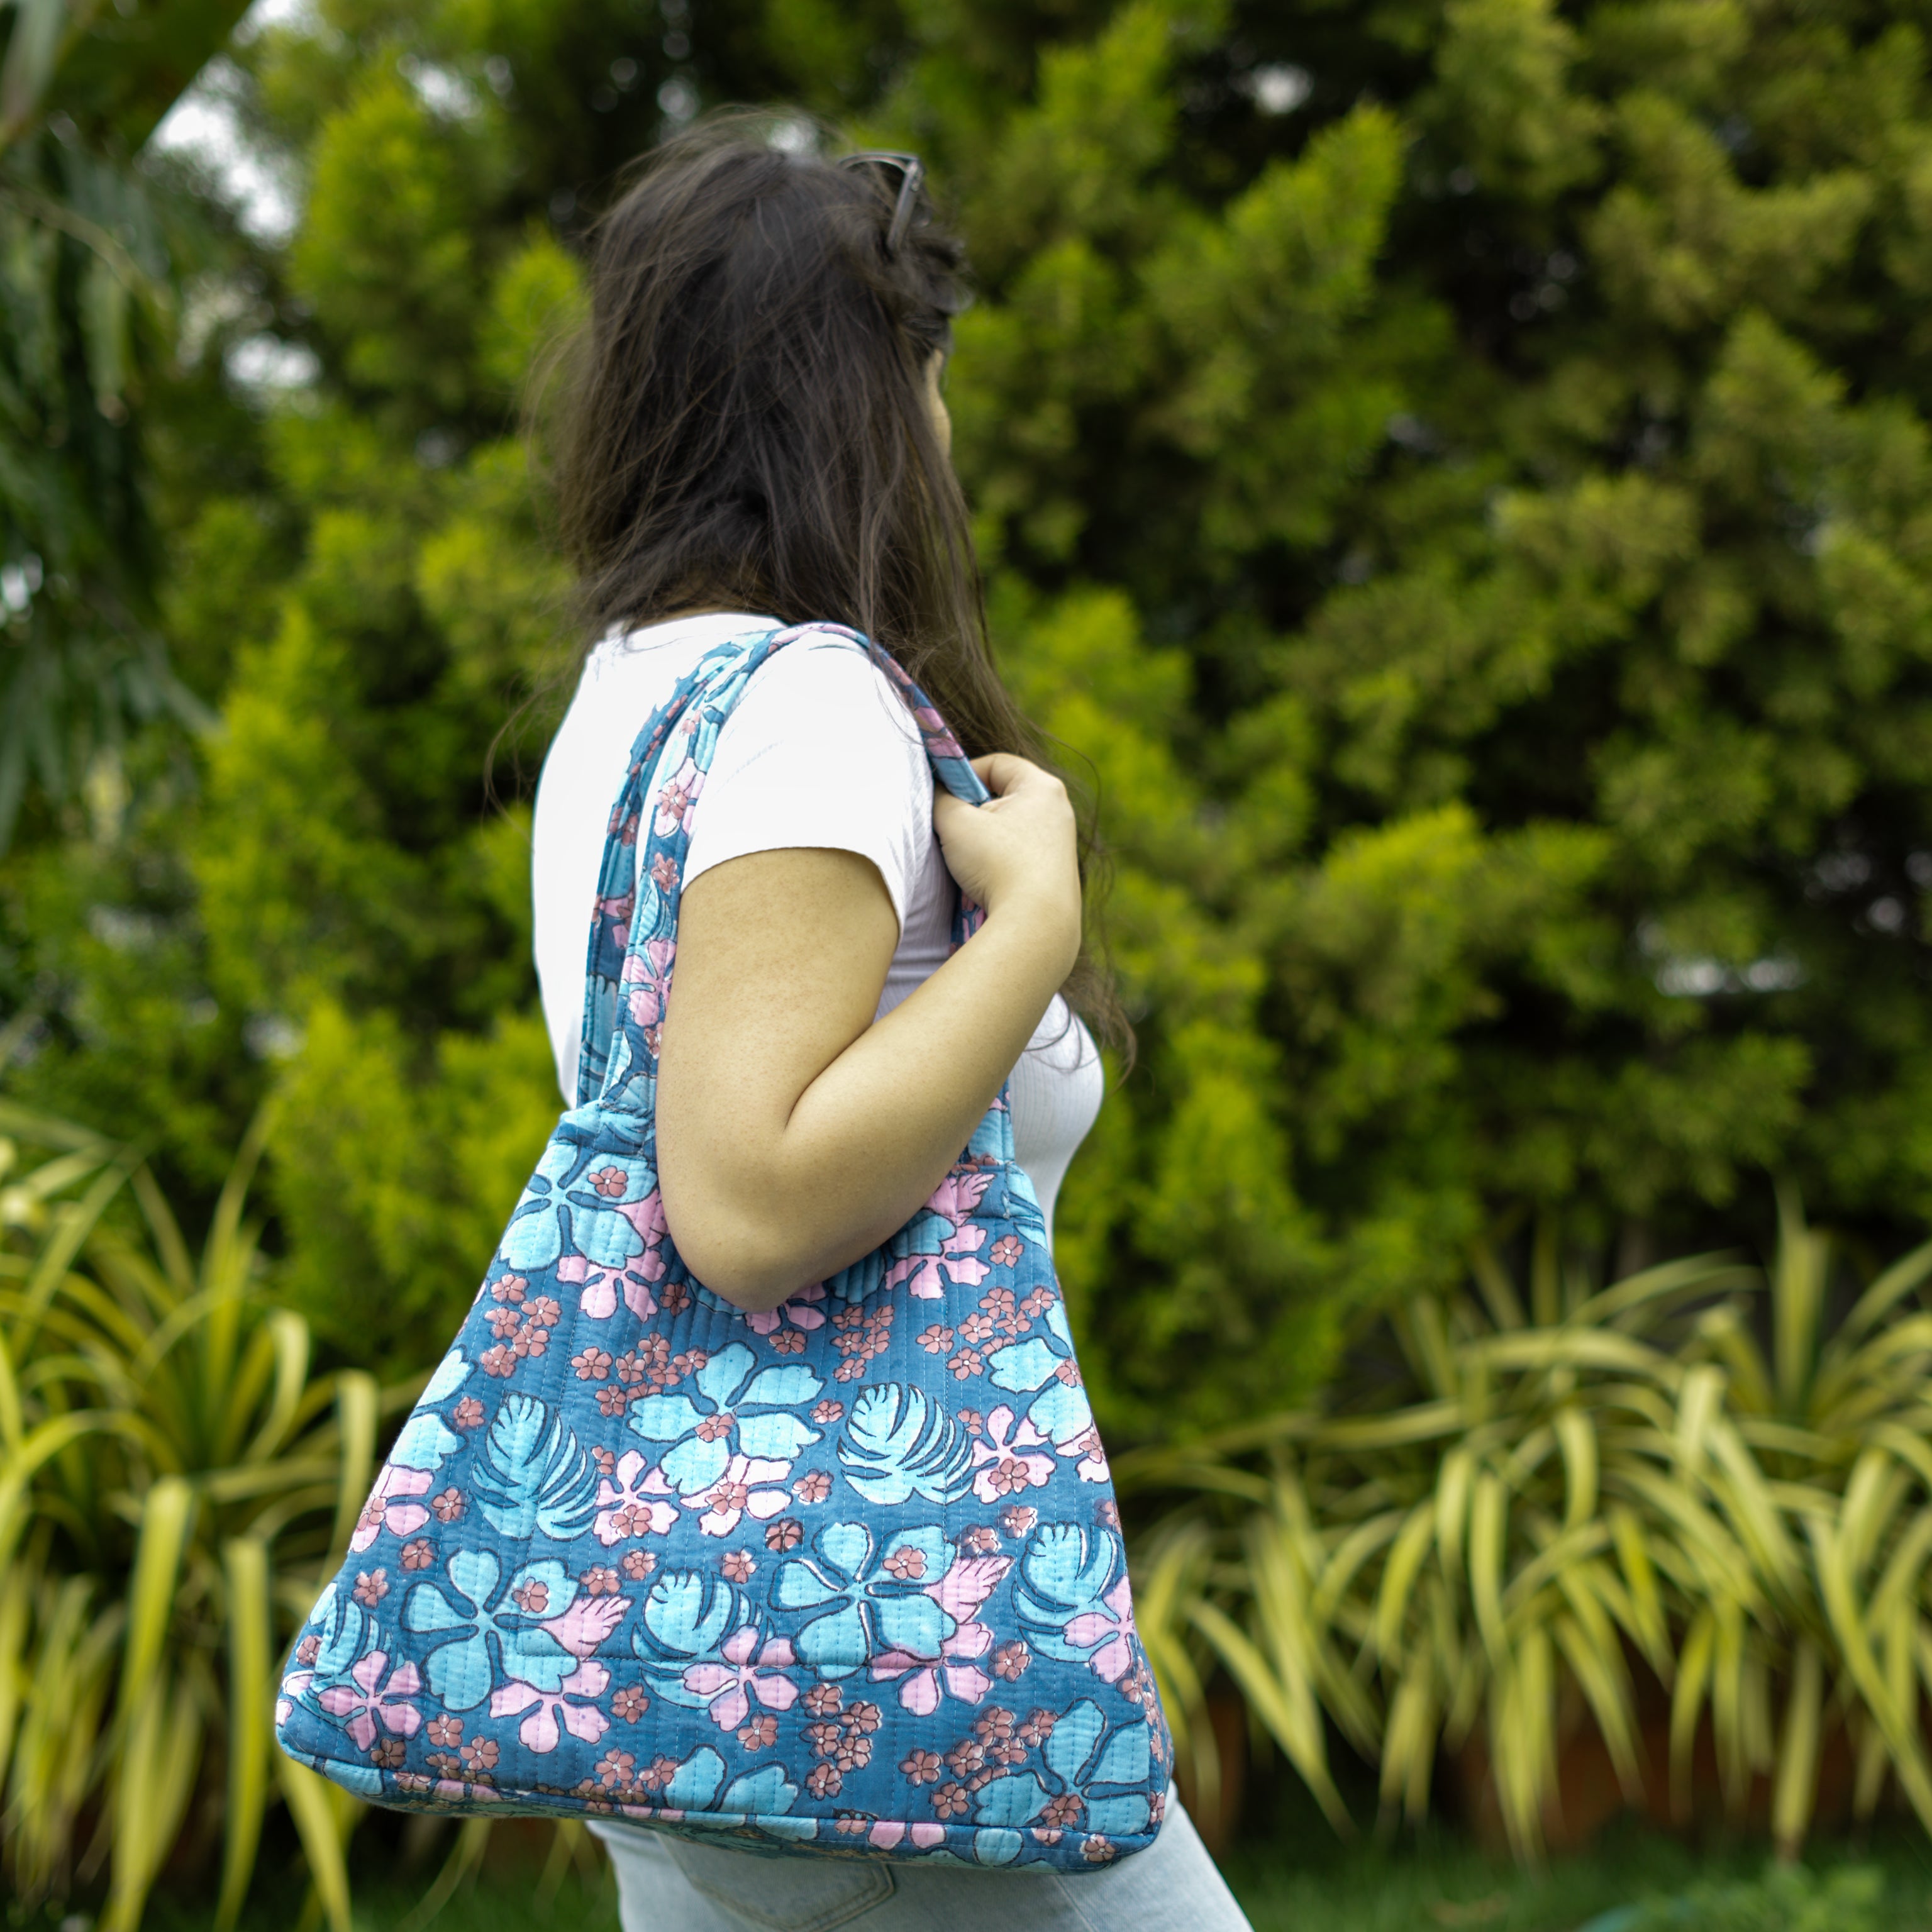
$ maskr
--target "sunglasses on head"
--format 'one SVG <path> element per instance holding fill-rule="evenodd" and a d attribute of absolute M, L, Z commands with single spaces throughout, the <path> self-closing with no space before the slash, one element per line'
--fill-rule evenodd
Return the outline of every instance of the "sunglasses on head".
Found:
<path fill-rule="evenodd" d="M 859 152 L 842 158 L 837 164 L 844 168 L 874 170 L 889 190 L 896 180 L 897 194 L 893 212 L 884 240 L 884 250 L 888 259 L 896 258 L 913 223 L 923 185 L 924 167 L 920 158 L 909 154 L 879 151 Z"/>

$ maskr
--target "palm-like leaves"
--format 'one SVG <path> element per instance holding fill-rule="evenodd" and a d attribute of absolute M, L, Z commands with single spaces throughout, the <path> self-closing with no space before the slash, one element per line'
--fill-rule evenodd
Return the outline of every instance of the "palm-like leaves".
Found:
<path fill-rule="evenodd" d="M 111 1889 L 104 1926 L 132 1928 L 200 1783 L 208 1737 L 225 1732 L 226 1834 L 219 1919 L 232 1923 L 249 1880 L 272 1769 L 280 1778 L 324 1902 L 346 1932 L 343 1810 L 312 1775 L 272 1761 L 273 1675 L 286 1634 L 308 1612 L 326 1561 L 344 1546 L 368 1485 L 380 1413 L 406 1405 L 406 1390 L 383 1397 L 364 1373 L 312 1376 L 306 1324 L 260 1297 L 254 1235 L 242 1220 L 245 1189 L 262 1142 L 259 1126 L 238 1158 L 199 1261 L 191 1258 L 160 1190 L 133 1150 L 0 1102 L 0 1778 L 4 1778 L 7 1852 L 16 1886 L 31 1897 L 107 1862 Z M 77 1820 L 97 1806 L 100 1822 L 88 1842 L 76 1843 Z M 22 1150 L 52 1150 L 22 1171 Z"/>
<path fill-rule="evenodd" d="M 1412 1300 L 1393 1318 L 1410 1380 L 1367 1413 L 1288 1414 L 1190 1450 L 1124 1460 L 1122 1480 L 1239 1499 L 1239 1521 L 1198 1501 L 1170 1515 L 1145 1545 L 1141 1622 L 1186 1745 L 1198 1735 L 1202 1669 L 1218 1659 L 1338 1823 L 1344 1817 L 1327 1765 L 1324 1718 L 1379 1765 L 1384 1806 L 1420 1814 L 1437 1750 L 1485 1725 L 1503 1820 L 1520 1856 L 1534 1856 L 1555 1784 L 1558 1690 L 1573 1685 L 1634 1797 L 1641 1781 L 1632 1664 L 1640 1659 L 1670 1690 L 1673 1792 L 1686 1800 L 1690 1748 L 1708 1718 L 1727 1798 L 1740 1804 L 1754 1775 L 1772 1773 L 1774 1827 L 1787 1848 L 1802 1841 L 1813 1810 L 1820 1738 L 1828 1709 L 1844 1712 L 1860 1752 L 1857 1803 L 1868 1813 L 1890 1777 L 1932 1825 L 1932 1776 L 1920 1729 L 1920 1686 L 1932 1692 L 1932 1316 L 1907 1302 L 1932 1274 L 1932 1244 L 1906 1257 L 1868 1286 L 1834 1333 L 1825 1334 L 1830 1249 L 1786 1198 L 1779 1255 L 1768 1280 L 1720 1257 L 1674 1262 L 1592 1294 L 1558 1281 L 1553 1246 L 1540 1243 L 1528 1312 L 1486 1247 L 1473 1253 L 1472 1293 Z"/>

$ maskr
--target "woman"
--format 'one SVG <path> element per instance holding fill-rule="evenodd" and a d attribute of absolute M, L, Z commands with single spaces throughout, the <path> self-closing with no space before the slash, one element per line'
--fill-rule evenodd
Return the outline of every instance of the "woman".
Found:
<path fill-rule="evenodd" d="M 561 1084 L 573 1100 L 584 990 L 584 910 L 595 896 L 610 813 L 636 734 L 709 647 L 750 632 L 820 621 L 850 627 L 890 650 L 959 734 L 994 799 L 977 809 L 935 790 L 921 736 L 886 672 L 857 642 L 825 632 L 781 650 L 760 670 L 723 730 L 695 812 L 680 917 L 674 1003 L 663 1020 L 657 1092 L 659 1176 L 670 1238 L 704 1284 L 758 1315 L 872 1250 L 920 1210 L 1008 1078 L 1016 1148 L 1050 1224 L 1058 1185 L 1102 1097 L 1099 1054 L 1068 998 L 1112 1017 L 1105 983 L 1084 959 L 1076 819 L 1059 780 L 1012 748 L 1037 742 L 992 668 L 940 382 L 960 292 L 958 247 L 932 225 L 912 157 L 856 157 L 841 165 L 778 152 L 734 123 L 713 126 L 664 148 L 602 224 L 560 487 L 566 530 L 582 567 L 595 647 L 544 766 L 533 846 L 537 962 Z M 599 1822 L 618 1874 L 626 1932 L 755 1927 L 1024 1928 L 1234 1932 L 1246 1923 L 1178 1806 L 1151 1848 L 1090 1877 L 765 1857 Z M 956 889 L 986 910 L 976 936 L 948 957 Z"/>

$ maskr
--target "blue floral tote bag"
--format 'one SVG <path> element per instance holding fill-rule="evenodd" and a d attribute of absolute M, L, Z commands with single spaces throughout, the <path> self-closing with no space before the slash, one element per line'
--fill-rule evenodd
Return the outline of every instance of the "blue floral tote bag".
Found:
<path fill-rule="evenodd" d="M 599 1814 L 706 1840 L 796 1852 L 1090 1870 L 1151 1843 L 1162 1813 L 1172 1749 L 1134 1616 L 1117 1508 L 1030 1184 L 1017 1166 L 1004 1094 L 921 1212 L 880 1249 L 769 1312 L 746 1314 L 694 1280 L 669 1239 L 657 1190 L 654 1117 L 656 1053 L 673 976 L 682 868 L 718 731 L 760 664 L 806 634 L 870 649 L 852 632 L 820 625 L 742 636 L 706 655 L 641 734 L 610 819 L 590 944 L 578 1106 L 560 1117 L 458 1336 L 400 1432 L 333 1580 L 301 1631 L 280 1688 L 277 1733 L 290 1755 L 374 1804 L 497 1815 Z M 987 796 L 940 718 L 896 664 L 879 653 L 920 724 L 938 782 L 974 802 Z M 962 906 L 955 944 L 976 928 L 977 910 Z"/>

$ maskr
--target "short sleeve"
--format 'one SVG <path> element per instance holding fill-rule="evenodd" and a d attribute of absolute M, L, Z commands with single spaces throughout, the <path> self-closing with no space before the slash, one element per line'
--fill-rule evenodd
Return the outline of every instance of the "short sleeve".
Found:
<path fill-rule="evenodd" d="M 685 868 L 685 884 L 729 860 L 764 850 L 803 848 L 844 849 L 870 859 L 881 874 L 902 933 L 932 844 L 932 774 L 916 726 L 890 682 L 861 646 L 830 638 L 801 640 L 783 648 L 756 672 L 721 732 L 698 807 Z"/>

